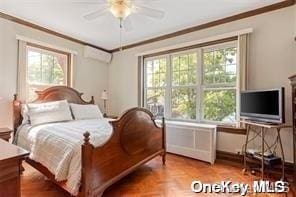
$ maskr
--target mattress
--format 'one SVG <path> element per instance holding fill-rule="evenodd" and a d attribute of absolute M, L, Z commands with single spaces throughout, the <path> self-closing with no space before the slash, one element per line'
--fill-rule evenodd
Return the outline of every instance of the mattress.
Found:
<path fill-rule="evenodd" d="M 55 175 L 55 179 L 58 181 L 66 181 L 66 189 L 73 195 L 77 195 L 79 190 L 81 178 L 81 146 L 83 143 L 83 135 L 87 130 L 90 134 L 90 142 L 95 146 L 99 146 L 105 143 L 110 137 L 112 133 L 112 128 L 109 122 L 111 119 L 94 119 L 90 120 L 80 120 L 55 123 L 50 123 L 33 126 L 26 124 L 20 126 L 16 136 L 15 143 L 19 146 L 31 152 L 30 153 L 29 158 L 40 163 L 44 166 L 47 167 L 50 172 Z"/>

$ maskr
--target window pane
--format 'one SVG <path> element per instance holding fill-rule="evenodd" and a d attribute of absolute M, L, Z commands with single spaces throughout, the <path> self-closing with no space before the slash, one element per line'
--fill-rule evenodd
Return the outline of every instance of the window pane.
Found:
<path fill-rule="evenodd" d="M 153 81 L 152 83 L 153 77 L 153 75 L 151 74 L 146 74 L 146 79 L 147 87 L 152 87 Z"/>
<path fill-rule="evenodd" d="M 52 55 L 42 54 L 42 83 L 45 84 L 53 84 L 53 73 L 54 59 Z"/>
<path fill-rule="evenodd" d="M 149 87 L 162 87 L 166 86 L 166 75 L 167 65 L 166 58 L 162 58 L 160 59 L 150 60 L 145 63 L 146 75 L 146 86 Z"/>
<path fill-rule="evenodd" d="M 172 84 L 173 86 L 186 85 L 195 85 L 197 80 L 196 78 L 197 60 L 197 56 L 196 52 L 191 54 L 182 55 L 178 56 L 174 56 L 172 59 Z"/>
<path fill-rule="evenodd" d="M 27 88 L 27 101 L 31 101 L 35 99 L 35 91 L 44 89 L 52 86 L 59 85 L 67 85 L 67 77 L 68 57 L 66 54 L 54 52 L 48 50 L 36 48 L 29 46 L 27 48 Z"/>
<path fill-rule="evenodd" d="M 196 119 L 196 89 L 194 88 L 174 88 L 172 91 L 172 116 L 173 118 L 182 119 Z"/>
<path fill-rule="evenodd" d="M 221 49 L 217 50 L 209 51 L 203 53 L 204 71 L 204 84 L 220 84 L 235 83 L 236 81 L 236 58 L 237 52 L 236 47 L 232 47 L 230 48 Z"/>
<path fill-rule="evenodd" d="M 163 89 L 157 89 L 149 90 L 148 88 L 147 92 L 146 101 L 146 108 L 152 112 L 156 117 L 162 117 L 164 116 L 164 112 L 165 94 L 165 90 Z"/>
<path fill-rule="evenodd" d="M 29 83 L 41 83 L 42 79 L 41 70 L 42 72 L 41 65 L 41 53 L 32 51 L 28 51 L 28 79 Z"/>
<path fill-rule="evenodd" d="M 216 121 L 231 122 L 235 122 L 236 120 L 236 91 L 234 90 L 205 90 L 203 96 L 203 117 L 205 120 Z"/>
<path fill-rule="evenodd" d="M 54 62 L 52 74 L 53 74 L 52 79 L 52 83 L 61 85 L 66 83 L 66 81 L 63 68 L 65 68 L 65 66 L 62 66 L 68 64 L 64 61 L 67 59 L 60 57 L 56 56 L 55 58 L 54 56 Z"/>
<path fill-rule="evenodd" d="M 29 86 L 28 88 L 27 97 L 28 101 L 33 101 L 37 99 L 37 96 L 36 91 L 38 91 L 37 87 Z"/>

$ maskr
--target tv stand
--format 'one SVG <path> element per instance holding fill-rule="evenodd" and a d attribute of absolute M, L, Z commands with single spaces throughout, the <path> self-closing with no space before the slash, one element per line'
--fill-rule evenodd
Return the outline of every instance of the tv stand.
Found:
<path fill-rule="evenodd" d="M 259 125 L 276 125 L 274 126 L 278 125 L 282 125 L 283 124 L 272 122 L 268 122 L 255 120 L 249 119 L 250 120 L 245 120 L 245 122 L 248 122 L 253 123 Z M 243 122 L 242 120 L 241 122 Z"/>
<path fill-rule="evenodd" d="M 247 132 L 246 136 L 246 140 L 244 146 L 244 153 L 243 151 L 244 159 L 244 167 L 243 172 L 246 173 L 247 171 L 247 161 L 248 157 L 247 152 L 248 144 L 252 141 L 254 141 L 257 137 L 261 138 L 261 157 L 260 162 L 261 166 L 260 171 L 261 169 L 261 177 L 262 181 L 264 179 L 265 165 L 264 160 L 265 162 L 264 153 L 267 151 L 271 151 L 269 152 L 275 153 L 275 149 L 277 144 L 279 144 L 281 156 L 282 164 L 282 175 L 281 180 L 285 180 L 285 166 L 284 168 L 285 161 L 285 157 L 283 149 L 281 137 L 280 133 L 281 129 L 286 128 L 290 128 L 293 126 L 282 124 L 275 124 L 261 123 L 245 120 L 243 120 L 239 123 L 245 124 Z M 271 146 L 266 142 L 265 137 L 266 132 L 269 131 L 276 129 L 276 135 L 277 133 L 275 142 Z M 255 132 L 255 136 L 250 139 L 249 138 L 251 132 Z M 267 147 L 267 149 L 264 148 Z"/>

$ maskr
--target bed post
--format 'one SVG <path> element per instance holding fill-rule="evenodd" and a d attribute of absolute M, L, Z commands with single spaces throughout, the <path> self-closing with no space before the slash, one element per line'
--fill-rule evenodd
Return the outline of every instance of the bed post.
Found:
<path fill-rule="evenodd" d="M 166 163 L 166 128 L 165 119 L 163 116 L 162 121 L 162 133 L 163 137 L 162 140 L 164 152 L 162 155 L 162 162 L 164 166 Z"/>
<path fill-rule="evenodd" d="M 21 101 L 18 100 L 17 95 L 18 94 L 14 94 L 13 104 L 12 108 L 13 106 L 13 126 L 14 136 L 15 136 L 17 129 L 21 124 L 22 123 L 21 108 L 21 103 L 22 105 Z"/>
<path fill-rule="evenodd" d="M 91 175 L 92 171 L 92 160 L 93 150 L 94 148 L 92 144 L 90 144 L 90 134 L 91 133 L 87 132 L 85 133 L 84 134 L 84 143 L 82 146 L 82 159 L 81 163 L 82 167 L 81 176 L 82 174 L 81 181 L 81 197 L 85 197 L 92 196 L 92 179 Z"/>
<path fill-rule="evenodd" d="M 91 101 L 90 102 L 91 104 L 95 104 L 94 96 L 91 96 Z"/>

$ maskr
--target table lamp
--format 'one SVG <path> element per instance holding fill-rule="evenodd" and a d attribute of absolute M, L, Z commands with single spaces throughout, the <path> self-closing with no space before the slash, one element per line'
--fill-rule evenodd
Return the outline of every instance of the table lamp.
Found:
<path fill-rule="evenodd" d="M 106 106 L 106 102 L 108 99 L 108 94 L 106 90 L 104 90 L 101 94 L 101 98 L 104 102 L 104 112 L 103 116 L 106 117 L 107 117 L 107 115 L 106 110 L 107 112 Z"/>

